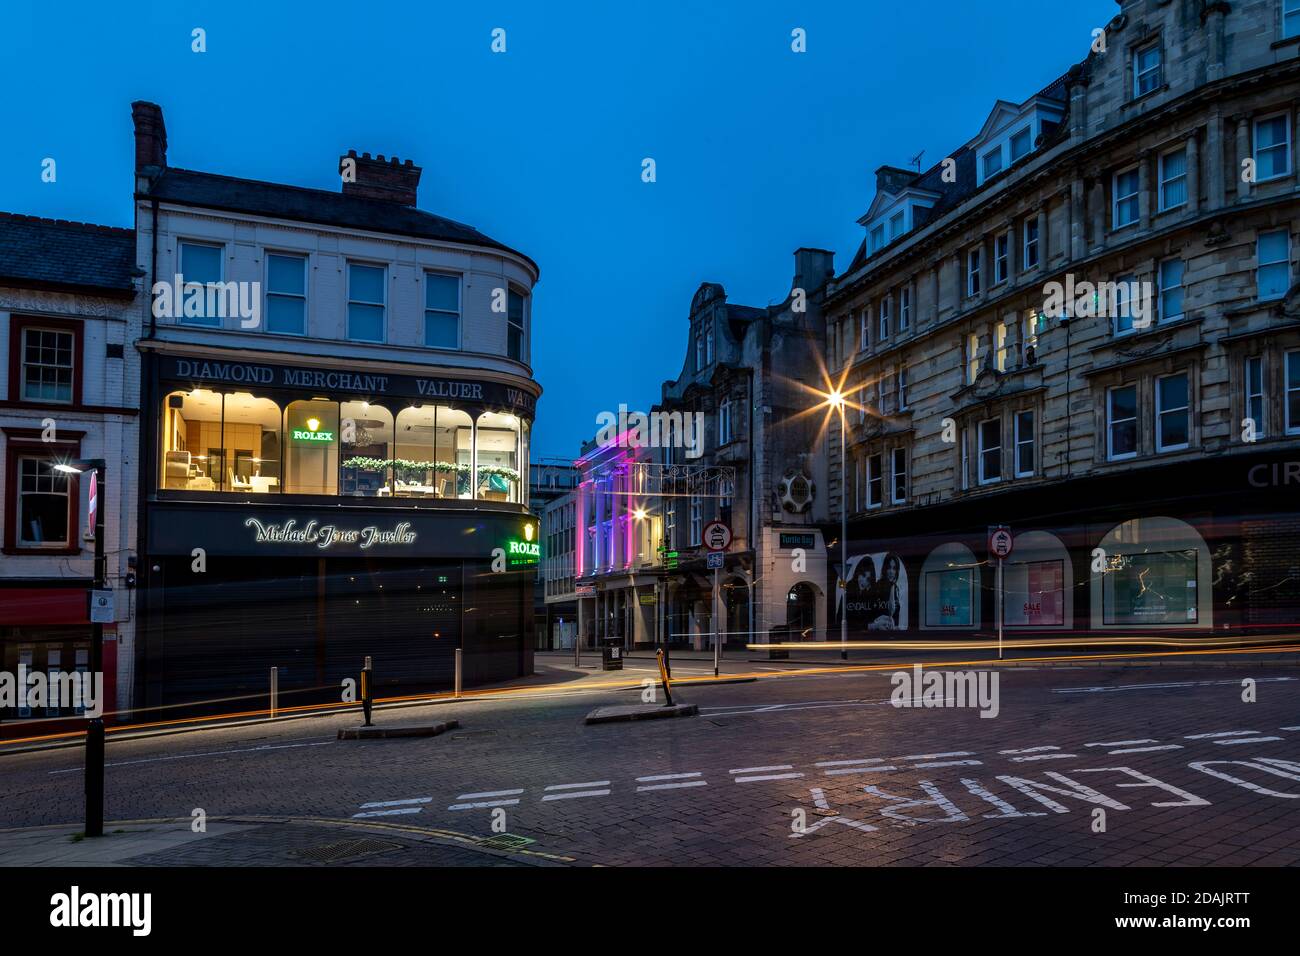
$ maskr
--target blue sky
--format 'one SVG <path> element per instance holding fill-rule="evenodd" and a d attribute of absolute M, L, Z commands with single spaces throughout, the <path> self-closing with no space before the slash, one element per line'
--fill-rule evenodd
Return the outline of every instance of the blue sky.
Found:
<path fill-rule="evenodd" d="M 723 283 L 731 302 L 760 306 L 783 300 L 791 282 L 793 250 L 803 244 L 836 250 L 837 270 L 845 267 L 862 237 L 856 221 L 871 202 L 878 165 L 901 165 L 923 149 L 927 167 L 976 134 L 996 98 L 1023 100 L 1085 56 L 1092 32 L 1119 11 L 1115 0 L 1068 0 L 792 2 L 757 0 L 626 3 L 409 3 L 317 2 L 306 17 L 279 0 L 46 4 L 7 0 L 0 10 L 0 54 L 8 87 L 0 109 L 0 210 L 130 226 L 133 150 L 129 102 L 142 98 L 162 104 L 169 131 L 169 163 L 186 168 L 335 190 L 337 157 L 349 148 L 409 158 L 424 167 L 419 206 L 470 224 L 534 257 L 543 270 L 534 301 L 533 362 L 545 393 L 539 408 L 532 456 L 573 457 L 602 410 L 649 407 L 683 364 L 690 297 L 703 280 Z M 45 156 L 59 163 L 56 184 L 39 180 Z M 507 53 L 490 52 L 491 30 L 506 29 Z M 208 51 L 190 50 L 192 28 L 206 29 Z M 644 157 L 656 159 L 657 183 L 640 181 Z M 807 53 L 791 52 L 791 30 L 806 30 Z"/>

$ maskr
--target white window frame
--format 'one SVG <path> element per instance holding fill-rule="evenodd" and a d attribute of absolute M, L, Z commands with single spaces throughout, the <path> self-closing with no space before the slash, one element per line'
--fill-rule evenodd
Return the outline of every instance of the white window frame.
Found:
<path fill-rule="evenodd" d="M 1157 323 L 1177 321 L 1186 316 L 1185 299 L 1186 293 L 1184 280 L 1186 272 L 1186 262 L 1177 256 L 1160 262 L 1158 268 L 1159 291 Z M 1175 289 L 1180 290 L 1183 303 L 1182 309 L 1178 312 L 1171 315 L 1166 315 L 1166 294 Z M 1166 268 L 1178 263 L 1179 269 L 1178 281 L 1176 285 L 1166 285 Z"/>
<path fill-rule="evenodd" d="M 1114 450 L 1113 436 L 1115 427 L 1133 421 L 1135 434 L 1137 433 L 1137 423 L 1140 416 L 1136 383 L 1126 383 L 1116 386 L 1112 386 L 1106 390 L 1106 445 L 1108 461 L 1120 461 L 1136 458 L 1138 454 L 1137 441 L 1133 451 L 1117 455 Z M 1112 396 L 1117 390 L 1132 389 L 1134 394 L 1134 418 L 1115 419 L 1112 416 Z"/>
<path fill-rule="evenodd" d="M 897 404 L 899 413 L 908 410 L 907 398 L 908 380 L 907 382 L 908 371 L 907 366 L 901 366 L 898 371 L 897 385 L 898 391 Z"/>
<path fill-rule="evenodd" d="M 1005 322 L 996 322 L 994 328 L 995 368 L 1000 372 L 1006 372 L 1008 351 L 1007 345 L 1008 329 Z"/>
<path fill-rule="evenodd" d="M 865 481 L 865 457 L 860 455 L 855 458 L 855 512 L 862 512 L 864 509 L 864 501 L 866 492 Z"/>
<path fill-rule="evenodd" d="M 1111 313 L 1111 326 L 1114 337 L 1133 335 L 1138 329 L 1135 323 L 1136 318 L 1133 311 L 1133 299 L 1135 291 L 1140 295 L 1141 289 L 1135 274 L 1126 274 L 1114 279 L 1116 294 L 1115 300 L 1110 303 Z M 1125 329 L 1120 326 L 1121 321 L 1127 321 L 1128 325 Z"/>
<path fill-rule="evenodd" d="M 970 485 L 969 436 L 969 427 L 963 426 L 959 431 L 960 482 L 961 491 L 969 490 Z"/>
<path fill-rule="evenodd" d="M 1160 42 L 1158 41 L 1135 48 L 1133 52 L 1133 98 L 1138 99 L 1157 91 L 1163 84 L 1163 52 Z M 1156 55 L 1154 66 L 1144 69 L 1140 68 L 1143 55 L 1154 51 Z M 1143 79 L 1155 73 L 1155 83 L 1148 89 L 1143 90 Z"/>
<path fill-rule="evenodd" d="M 1192 399 L 1191 389 L 1192 385 L 1190 373 L 1185 370 L 1167 375 L 1157 376 L 1154 381 L 1155 417 L 1155 448 L 1158 453 L 1179 451 L 1188 449 L 1191 443 L 1192 421 L 1191 407 Z M 1179 378 L 1185 380 L 1187 387 L 1187 405 L 1169 408 L 1162 407 L 1161 392 L 1161 382 Z M 1181 412 L 1185 416 L 1188 441 L 1177 444 L 1166 444 L 1163 440 L 1163 422 L 1166 415 L 1174 415 Z"/>
<path fill-rule="evenodd" d="M 177 324 L 209 328 L 221 328 L 223 324 L 223 316 L 210 316 L 188 317 L 183 314 L 184 287 L 198 280 L 189 280 L 184 273 L 184 246 L 193 246 L 218 250 L 219 273 L 215 282 L 203 282 L 204 289 L 211 285 L 225 282 L 226 270 L 226 252 L 224 243 L 183 238 L 178 238 L 176 248 L 177 272 L 182 276 L 182 300 L 173 304 Z M 205 294 L 204 301 L 205 312 L 207 298 Z"/>
<path fill-rule="evenodd" d="M 1012 233 L 1008 231 L 994 237 L 994 254 L 993 287 L 999 285 L 1008 280 L 1010 275 L 1010 252 Z"/>
<path fill-rule="evenodd" d="M 1039 221 L 1037 216 L 1031 216 L 1024 221 L 1023 228 L 1023 235 L 1024 239 L 1022 253 L 1022 261 L 1026 270 L 1037 268 L 1040 264 L 1040 248 Z M 1032 262 L 1030 262 L 1032 249 Z"/>
<path fill-rule="evenodd" d="M 425 269 L 423 273 L 422 284 L 422 342 L 425 348 L 434 348 L 445 351 L 459 351 L 463 349 L 464 324 L 463 319 L 463 291 L 464 283 L 462 274 Z M 427 324 L 428 314 L 432 312 L 442 315 L 454 314 L 444 309 L 429 309 L 428 304 L 428 281 L 430 276 L 435 276 L 455 279 L 457 283 L 457 308 L 455 312 L 457 333 L 455 346 L 432 346 L 428 345 Z"/>
<path fill-rule="evenodd" d="M 888 230 L 889 242 L 892 242 L 901 236 L 906 232 L 906 219 L 905 210 L 899 210 L 891 216 L 888 221 Z M 897 223 L 897 229 L 894 227 Z"/>
<path fill-rule="evenodd" d="M 1289 229 L 1285 228 L 1257 234 L 1257 261 L 1256 274 L 1257 296 L 1258 301 L 1274 301 L 1284 298 L 1291 284 L 1291 239 Z M 1275 268 L 1282 265 L 1286 272 L 1286 279 L 1279 294 L 1266 297 L 1259 293 L 1260 284 L 1259 279 L 1260 273 L 1266 269 Z M 1264 261 L 1260 257 L 1264 240 L 1277 235 L 1285 236 L 1285 252 L 1283 259 Z"/>
<path fill-rule="evenodd" d="M 870 347 L 871 333 L 871 308 L 870 304 L 865 304 L 862 309 L 860 320 L 859 351 L 865 351 Z"/>
<path fill-rule="evenodd" d="M 1254 434 L 1257 439 L 1266 437 L 1267 397 L 1265 360 L 1263 355 L 1245 356 L 1243 364 L 1244 417 L 1254 419 Z M 1252 413 L 1251 405 L 1258 402 L 1260 414 L 1257 418 Z M 1251 377 L 1258 377 L 1258 390 L 1253 390 Z M 1252 376 L 1252 367 L 1256 374 Z"/>
<path fill-rule="evenodd" d="M 1009 136 L 1007 143 L 1008 153 L 1010 164 L 1013 165 L 1033 152 L 1034 140 L 1032 133 L 1032 124 L 1024 127 Z M 1024 152 L 1019 156 L 1016 155 L 1015 148 L 1015 142 L 1023 134 L 1026 138 L 1027 146 Z"/>
<path fill-rule="evenodd" d="M 977 333 L 968 333 L 963 344 L 964 372 L 965 384 L 970 385 L 975 383 L 979 373 L 979 337 Z"/>
<path fill-rule="evenodd" d="M 1282 365 L 1283 405 L 1285 428 L 1285 434 L 1290 435 L 1300 434 L 1300 420 L 1292 421 L 1291 410 L 1291 393 L 1300 393 L 1300 384 L 1292 388 L 1291 383 L 1290 365 L 1293 359 L 1300 366 L 1300 351 L 1292 350 L 1284 353 Z M 1296 377 L 1298 384 L 1300 381 L 1300 372 Z"/>
<path fill-rule="evenodd" d="M 1256 184 L 1274 181 L 1288 177 L 1292 174 L 1292 149 L 1293 143 L 1292 118 L 1289 111 L 1282 111 L 1255 118 L 1252 123 L 1252 154 L 1257 175 Z M 1266 148 L 1270 150 L 1280 150 L 1285 160 L 1285 168 L 1266 177 L 1259 174 L 1261 168 L 1260 159 L 1259 130 L 1261 124 L 1282 118 L 1282 127 L 1285 133 L 1285 140 Z"/>
<path fill-rule="evenodd" d="M 700 496 L 692 495 L 690 499 L 689 526 L 690 546 L 695 547 L 701 545 L 702 525 L 702 502 Z"/>
<path fill-rule="evenodd" d="M 731 400 L 725 400 L 718 407 L 718 447 L 724 446 L 732 441 L 732 429 Z"/>
<path fill-rule="evenodd" d="M 991 418 L 980 421 L 976 427 L 977 449 L 977 475 L 978 483 L 982 486 L 996 484 L 1002 480 L 1002 437 L 1002 422 L 1000 418 Z M 986 447 L 984 441 L 984 426 L 989 424 L 996 425 L 998 436 L 998 445 Z M 985 457 L 996 451 L 998 470 L 998 474 L 992 478 L 985 475 Z"/>
<path fill-rule="evenodd" d="M 890 454 L 890 499 L 893 504 L 906 504 L 908 492 L 907 457 L 907 449 L 903 447 L 895 447 Z M 902 480 L 903 490 L 902 496 L 898 494 L 900 476 Z"/>
<path fill-rule="evenodd" d="M 388 323 L 388 304 L 387 300 L 388 276 L 388 265 L 356 259 L 346 259 L 346 304 L 344 318 L 344 326 L 345 336 L 348 341 L 382 344 L 387 341 Z M 376 340 L 355 338 L 351 333 L 349 312 L 352 303 L 372 307 L 378 305 L 382 308 L 381 325 L 381 337 Z M 383 292 L 383 301 L 379 303 L 369 302 L 353 299 L 351 289 L 351 272 L 354 265 L 359 267 L 377 269 L 381 272 L 381 285 Z"/>
<path fill-rule="evenodd" d="M 310 258 L 307 253 L 286 250 L 266 249 L 263 256 L 265 273 L 262 330 L 272 334 L 306 337 L 308 333 L 308 321 L 310 313 L 308 307 L 308 297 L 310 272 L 309 268 Z M 303 272 L 303 294 L 274 291 L 271 286 L 270 267 L 272 257 L 284 259 L 296 259 L 301 261 Z M 270 326 L 270 302 L 273 297 L 277 298 L 298 300 L 302 302 L 303 314 L 302 332 L 271 331 Z"/>
<path fill-rule="evenodd" d="M 867 510 L 876 510 L 883 506 L 884 498 L 883 453 L 878 452 L 866 457 L 867 485 L 867 497 L 866 506 Z"/>
<path fill-rule="evenodd" d="M 874 253 L 880 250 L 886 245 L 885 236 L 885 223 L 880 223 L 872 228 L 869 233 L 869 243 L 870 253 Z"/>
<path fill-rule="evenodd" d="M 1016 478 L 1033 477 L 1036 471 L 1036 431 L 1035 414 L 1033 410 L 1021 410 L 1014 413 L 1014 428 L 1013 473 Z M 1024 471 L 1021 466 L 1021 451 L 1027 445 L 1029 450 L 1030 468 Z M 1024 438 L 1022 431 L 1022 421 L 1027 417 L 1033 432 L 1028 439 Z"/>
<path fill-rule="evenodd" d="M 982 181 L 987 181 L 1000 173 L 1006 168 L 1002 145 L 998 146 L 983 153 L 980 158 L 981 177 Z M 989 169 L 989 160 L 996 157 L 996 168 Z"/>
<path fill-rule="evenodd" d="M 911 297 L 909 286 L 904 286 L 899 291 L 899 301 L 900 307 L 898 325 L 898 332 L 904 332 L 910 328 Z"/>
<path fill-rule="evenodd" d="M 1183 207 L 1189 203 L 1188 184 L 1188 172 L 1187 165 L 1190 159 L 1187 148 L 1185 143 L 1177 147 L 1160 154 L 1158 162 L 1158 208 L 1160 212 L 1164 212 Z M 1171 177 L 1166 174 L 1166 162 L 1171 156 L 1182 155 L 1184 163 L 1182 173 Z M 1176 203 L 1166 203 L 1166 187 L 1181 181 L 1183 185 L 1183 199 Z"/>
<path fill-rule="evenodd" d="M 15 458 L 14 518 L 16 525 L 14 539 L 15 548 L 25 550 L 63 550 L 73 546 L 78 533 L 80 519 L 76 509 L 77 503 L 71 499 L 72 493 L 71 477 L 53 469 L 57 459 L 49 455 L 29 454 L 13 451 Z M 64 489 L 62 495 L 65 499 L 65 512 L 67 516 L 67 533 L 64 539 L 56 541 L 32 541 L 25 538 L 25 526 L 22 520 L 23 510 L 23 495 L 28 494 L 58 494 L 57 491 L 45 492 L 39 491 L 25 492 L 23 486 L 23 465 L 25 461 L 37 462 L 38 471 L 36 478 L 40 479 L 39 466 L 42 462 L 50 473 L 52 481 L 62 480 Z"/>
<path fill-rule="evenodd" d="M 77 394 L 76 386 L 79 362 L 81 357 L 77 351 L 78 336 L 73 330 L 46 327 L 37 323 L 29 325 L 20 325 L 18 338 L 19 352 L 17 357 L 19 370 L 19 401 L 47 404 L 71 405 L 75 403 Z M 71 356 L 69 394 L 67 399 L 42 397 L 44 396 L 31 397 L 27 396 L 28 376 L 28 366 L 32 365 L 41 368 L 64 369 L 59 365 L 47 365 L 39 361 L 30 364 L 26 359 L 27 349 L 27 336 L 30 331 L 68 337 L 71 341 L 69 349 Z"/>
<path fill-rule="evenodd" d="M 1283 0 L 1281 16 L 1282 38 L 1287 39 L 1300 36 L 1300 0 Z"/>
<path fill-rule="evenodd" d="M 1140 203 L 1141 178 L 1137 164 L 1117 171 L 1112 176 L 1112 229 L 1117 230 L 1130 227 L 1138 223 L 1141 217 Z M 1120 177 L 1126 177 L 1132 173 L 1134 183 L 1132 192 L 1120 194 Z M 1133 213 L 1132 218 L 1124 222 L 1120 222 L 1120 212 L 1121 204 L 1132 204 Z"/>
<path fill-rule="evenodd" d="M 890 326 L 892 317 L 891 312 L 891 296 L 887 295 L 882 298 L 878 304 L 878 342 L 885 342 L 890 336 Z"/>
<path fill-rule="evenodd" d="M 972 297 L 981 293 L 981 281 L 982 249 L 977 247 L 968 251 L 967 282 L 967 297 Z"/>

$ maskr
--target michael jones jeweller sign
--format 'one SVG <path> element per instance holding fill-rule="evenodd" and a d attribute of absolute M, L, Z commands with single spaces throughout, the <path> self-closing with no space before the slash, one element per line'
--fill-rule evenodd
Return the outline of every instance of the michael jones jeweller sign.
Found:
<path fill-rule="evenodd" d="M 249 517 L 244 523 L 245 527 L 255 528 L 255 544 L 299 544 L 312 545 L 324 551 L 335 544 L 358 545 L 363 551 L 374 546 L 395 545 L 406 545 L 414 543 L 417 537 L 416 533 L 410 530 L 410 522 L 399 523 L 391 530 L 383 530 L 376 526 L 368 526 L 360 528 L 342 528 L 333 524 L 323 524 L 313 519 L 298 528 L 296 520 L 290 519 L 281 524 L 266 524 L 256 518 Z"/>

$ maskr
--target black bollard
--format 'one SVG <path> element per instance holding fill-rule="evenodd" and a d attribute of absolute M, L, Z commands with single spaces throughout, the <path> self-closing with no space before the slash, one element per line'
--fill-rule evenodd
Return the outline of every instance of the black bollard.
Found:
<path fill-rule="evenodd" d="M 102 718 L 93 718 L 88 723 L 86 734 L 85 796 L 85 836 L 90 837 L 99 837 L 103 835 L 105 743 L 105 726 Z"/>
<path fill-rule="evenodd" d="M 373 688 L 373 672 L 371 666 L 365 666 L 361 673 L 361 701 L 363 710 L 365 726 L 371 726 L 371 718 L 373 702 L 372 698 Z"/>

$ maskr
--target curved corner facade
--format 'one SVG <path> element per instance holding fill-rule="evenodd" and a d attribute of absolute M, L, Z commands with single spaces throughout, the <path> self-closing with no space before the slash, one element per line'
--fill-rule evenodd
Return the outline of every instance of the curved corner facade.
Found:
<path fill-rule="evenodd" d="M 539 273 L 533 261 L 470 228 L 414 208 L 420 168 L 353 152 L 339 160 L 343 191 L 334 193 L 167 168 L 161 110 L 136 103 L 137 255 L 149 268 L 152 309 L 138 345 L 142 358 L 140 489 L 141 621 L 135 699 L 141 707 L 264 708 L 272 667 L 277 669 L 280 706 L 334 700 L 370 656 L 378 694 L 451 687 L 456 650 L 463 651 L 465 685 L 532 673 L 532 586 L 537 564 L 537 521 L 527 512 L 529 441 L 539 389 L 529 367 L 531 294 Z"/>

